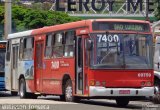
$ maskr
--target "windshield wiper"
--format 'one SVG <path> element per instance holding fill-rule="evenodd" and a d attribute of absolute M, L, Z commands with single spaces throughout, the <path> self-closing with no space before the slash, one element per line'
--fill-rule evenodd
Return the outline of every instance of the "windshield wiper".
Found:
<path fill-rule="evenodd" d="M 109 49 L 106 55 L 101 59 L 100 63 L 102 64 L 103 60 L 110 54 L 110 50 L 112 49 Z"/>

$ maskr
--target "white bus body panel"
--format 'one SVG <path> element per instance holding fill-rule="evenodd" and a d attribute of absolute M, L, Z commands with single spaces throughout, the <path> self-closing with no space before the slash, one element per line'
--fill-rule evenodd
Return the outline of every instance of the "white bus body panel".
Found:
<path fill-rule="evenodd" d="M 20 40 L 21 39 L 13 39 L 10 44 L 11 44 L 10 47 L 11 45 L 10 52 L 10 61 L 5 61 L 5 81 L 6 89 L 9 90 L 14 90 L 14 91 L 18 89 L 18 81 L 17 83 L 18 79 L 18 69 L 14 70 L 16 69 L 13 69 L 13 54 L 16 54 L 15 58 L 16 57 L 18 61 L 19 59 L 19 54 L 18 53 L 14 53 L 13 50 L 13 46 L 19 46 Z M 18 64 L 18 62 L 16 63 Z M 18 65 L 16 66 L 18 67 Z"/>
<path fill-rule="evenodd" d="M 25 64 L 24 61 L 19 61 L 19 53 L 20 43 L 20 39 L 23 37 L 31 36 L 31 34 L 33 30 L 29 30 L 29 31 L 20 32 L 12 34 L 9 34 L 8 37 L 8 41 L 11 41 L 11 45 L 9 46 L 11 46 L 10 50 L 11 48 L 10 53 L 10 61 L 5 60 L 5 85 L 7 90 L 12 91 L 18 91 L 19 84 L 18 80 L 19 82 L 19 78 L 22 73 L 25 77 L 25 73 L 24 68 Z M 12 66 L 13 60 L 13 46 L 15 46 L 15 45 L 19 46 L 17 55 L 16 57 L 18 58 L 17 61 L 17 68 L 16 72 L 14 69 L 13 71 L 13 64 Z"/>

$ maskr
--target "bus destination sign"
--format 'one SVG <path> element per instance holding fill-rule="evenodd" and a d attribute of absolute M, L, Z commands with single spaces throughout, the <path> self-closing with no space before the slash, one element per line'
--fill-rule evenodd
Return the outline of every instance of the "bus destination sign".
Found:
<path fill-rule="evenodd" d="M 137 24 L 114 24 L 114 30 L 121 30 L 126 31 L 124 30 L 129 31 L 143 31 L 144 30 L 143 27 L 144 29 L 143 25 Z"/>
<path fill-rule="evenodd" d="M 125 31 L 132 31 L 145 32 L 149 32 L 150 31 L 149 24 L 145 23 L 133 23 L 119 22 L 93 22 L 93 30 L 103 31 L 110 30 Z"/>

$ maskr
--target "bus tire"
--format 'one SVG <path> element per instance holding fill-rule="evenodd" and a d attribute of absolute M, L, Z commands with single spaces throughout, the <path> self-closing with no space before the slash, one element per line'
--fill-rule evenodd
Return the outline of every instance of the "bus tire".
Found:
<path fill-rule="evenodd" d="M 74 102 L 78 102 L 77 103 L 81 101 L 81 98 L 79 97 L 74 97 Z"/>
<path fill-rule="evenodd" d="M 73 102 L 74 101 L 73 90 L 72 83 L 70 79 L 66 81 L 65 88 L 65 101 L 68 102 Z"/>
<path fill-rule="evenodd" d="M 125 98 L 118 98 L 117 97 L 116 102 L 119 107 L 124 107 L 128 105 L 129 101 L 129 99 Z"/>
<path fill-rule="evenodd" d="M 36 94 L 32 93 L 26 93 L 27 97 L 28 98 L 33 99 L 37 99 L 38 96 Z"/>
<path fill-rule="evenodd" d="M 65 95 L 60 95 L 60 99 L 61 101 L 65 101 Z"/>
<path fill-rule="evenodd" d="M 18 94 L 19 93 L 15 91 L 11 91 L 11 95 L 13 96 L 17 96 Z"/>
<path fill-rule="evenodd" d="M 24 79 L 25 78 L 21 78 L 20 80 L 19 87 L 19 95 L 21 99 L 26 98 L 27 98 L 26 87 L 26 83 Z"/>

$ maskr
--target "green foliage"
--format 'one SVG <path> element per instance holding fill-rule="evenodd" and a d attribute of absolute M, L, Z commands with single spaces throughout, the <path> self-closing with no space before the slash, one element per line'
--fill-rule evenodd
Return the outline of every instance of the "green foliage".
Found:
<path fill-rule="evenodd" d="M 38 10 L 26 8 L 21 7 L 17 5 L 13 5 L 15 6 L 12 6 L 12 24 L 13 32 L 22 31 L 32 29 L 40 28 L 46 26 L 54 25 L 59 24 L 61 24 L 74 21 L 81 20 L 80 18 L 72 17 L 70 17 L 70 16 L 66 14 L 61 12 L 49 11 Z M 4 24 L 4 6 L 0 6 L 0 24 Z"/>
<path fill-rule="evenodd" d="M 157 11 L 155 12 L 155 16 L 159 21 L 160 19 L 160 1 L 159 0 L 155 0 L 158 4 Z"/>
<path fill-rule="evenodd" d="M 155 14 L 156 17 L 159 21 L 160 19 L 160 5 L 157 9 L 156 13 Z"/>
<path fill-rule="evenodd" d="M 4 6 L 0 6 L 0 24 L 4 24 Z"/>

